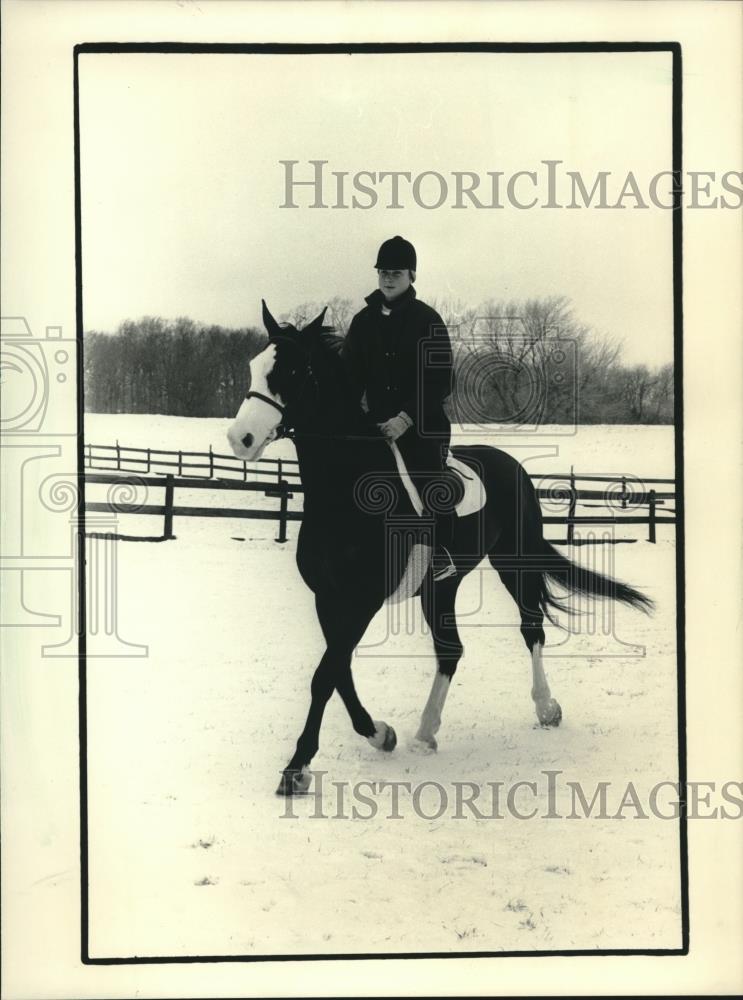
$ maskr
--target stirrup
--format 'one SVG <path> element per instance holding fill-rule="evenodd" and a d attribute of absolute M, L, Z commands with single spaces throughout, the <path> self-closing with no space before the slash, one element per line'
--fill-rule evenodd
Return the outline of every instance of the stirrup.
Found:
<path fill-rule="evenodd" d="M 455 574 L 456 570 L 450 553 L 446 547 L 442 546 L 438 546 L 434 551 L 431 564 L 434 582 L 439 582 Z"/>

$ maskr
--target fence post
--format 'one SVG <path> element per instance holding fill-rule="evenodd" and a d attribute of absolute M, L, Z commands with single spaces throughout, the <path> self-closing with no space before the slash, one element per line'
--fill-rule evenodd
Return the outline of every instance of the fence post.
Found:
<path fill-rule="evenodd" d="M 622 476 L 622 481 L 621 479 L 622 487 L 622 492 L 621 496 L 622 500 L 621 506 L 623 510 L 627 508 L 626 479 L 626 477 Z"/>
<path fill-rule="evenodd" d="M 276 541 L 282 543 L 287 542 L 287 522 L 288 500 L 288 484 L 283 480 L 279 482 L 280 494 L 279 527 L 279 535 Z"/>
<path fill-rule="evenodd" d="M 574 466 L 571 466 L 570 479 L 570 500 L 568 513 L 567 542 L 570 545 L 574 544 L 574 524 L 572 520 L 575 517 L 577 501 L 575 482 Z"/>
<path fill-rule="evenodd" d="M 151 470 L 151 450 L 149 446 L 147 449 L 147 473 L 149 474 Z"/>
<path fill-rule="evenodd" d="M 178 452 L 178 475 L 181 476 L 182 474 L 182 452 L 180 449 Z"/>
<path fill-rule="evenodd" d="M 656 493 L 654 489 L 651 489 L 649 493 L 649 535 L 648 540 L 652 543 L 656 543 Z"/>
<path fill-rule="evenodd" d="M 283 471 L 282 460 L 278 458 L 277 475 L 277 479 L 278 483 L 281 483 L 283 478 Z"/>
<path fill-rule="evenodd" d="M 174 482 L 172 474 L 167 474 L 165 478 L 165 501 L 164 524 L 164 540 L 171 540 L 174 538 L 173 531 L 173 517 L 174 495 Z"/>
<path fill-rule="evenodd" d="M 243 460 L 242 464 L 243 468 L 243 482 L 247 482 L 247 462 Z"/>
<path fill-rule="evenodd" d="M 209 478 L 213 478 L 214 472 L 214 459 L 212 446 L 210 443 L 209 448 Z"/>
<path fill-rule="evenodd" d="M 121 469 L 121 462 L 120 447 L 118 439 L 116 440 L 117 470 L 120 471 Z"/>

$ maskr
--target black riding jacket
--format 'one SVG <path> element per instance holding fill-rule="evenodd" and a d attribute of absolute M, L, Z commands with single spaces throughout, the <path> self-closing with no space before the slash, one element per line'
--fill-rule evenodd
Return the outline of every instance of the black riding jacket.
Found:
<path fill-rule="evenodd" d="M 449 422 L 444 413 L 443 402 L 452 392 L 453 364 L 450 338 L 443 320 L 435 310 L 417 299 L 412 285 L 403 295 L 389 306 L 390 314 L 385 316 L 381 311 L 385 300 L 381 290 L 376 290 L 366 298 L 367 306 L 354 316 L 344 343 L 343 352 L 353 393 L 360 400 L 365 391 L 370 416 L 376 421 L 382 422 L 404 410 L 412 419 L 416 430 L 426 432 L 448 431 Z"/>

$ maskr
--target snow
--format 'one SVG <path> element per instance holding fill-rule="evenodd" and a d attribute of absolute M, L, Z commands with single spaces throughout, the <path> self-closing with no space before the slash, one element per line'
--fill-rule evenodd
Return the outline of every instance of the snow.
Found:
<path fill-rule="evenodd" d="M 485 425 L 454 425 L 452 444 L 489 444 L 512 453 L 522 461 L 529 457 L 529 472 L 568 472 L 572 463 L 576 471 L 600 474 L 631 474 L 637 476 L 672 478 L 674 474 L 673 428 L 668 426 L 589 425 L 575 429 L 567 425 L 545 425 L 534 433 L 518 433 L 506 427 L 501 430 Z M 225 435 L 233 418 L 191 418 L 144 414 L 108 414 L 86 413 L 84 417 L 84 435 L 86 443 L 109 445 L 119 441 L 121 445 L 207 452 L 210 445 L 218 453 L 231 454 Z M 290 441 L 283 440 L 273 443 L 265 454 L 265 458 L 295 458 L 294 446 Z"/>
<path fill-rule="evenodd" d="M 560 816 L 571 812 L 569 781 L 582 783 L 589 802 L 598 781 L 607 781 L 610 816 L 632 781 L 646 810 L 650 787 L 677 777 L 674 529 L 659 530 L 659 542 L 573 549 L 573 559 L 613 559 L 612 572 L 648 592 L 658 603 L 652 618 L 626 608 L 586 603 L 571 635 L 550 627 L 544 661 L 553 694 L 563 706 L 563 724 L 556 731 L 537 727 L 530 695 L 531 673 L 514 606 L 489 566 L 474 571 L 461 586 L 457 611 L 465 652 L 447 701 L 436 755 L 420 756 L 409 749 L 436 667 L 416 602 L 382 610 L 370 625 L 353 661 L 357 691 L 372 715 L 396 727 L 399 743 L 393 754 L 381 754 L 354 733 L 340 699 L 330 699 L 313 767 L 324 772 L 321 798 L 281 799 L 273 793 L 307 714 L 311 676 L 324 648 L 311 596 L 296 572 L 293 541 L 277 545 L 273 522 L 175 518 L 176 541 L 159 544 L 117 542 L 118 631 L 122 642 L 148 644 L 148 657 L 90 658 L 88 687 L 90 823 L 91 955 L 234 955 L 647 948 L 677 948 L 681 943 L 678 824 L 666 818 L 638 819 L 629 807 L 624 819 L 546 818 L 546 770 L 561 771 L 555 803 Z M 671 428 L 583 428 L 544 469 L 563 472 L 567 460 L 583 470 L 673 475 Z M 88 414 L 86 440 L 200 450 L 214 444 L 226 422 Z M 376 816 L 353 795 L 352 785 L 359 782 L 439 782 L 449 802 L 443 815 L 429 820 L 414 812 L 411 794 L 400 791 L 400 819 L 390 819 L 390 789 L 376 796 Z M 480 791 L 480 810 L 489 815 L 489 782 L 503 782 L 502 799 L 517 780 L 538 782 L 536 800 L 523 788 L 515 804 L 525 812 L 537 805 L 536 818 L 479 818 L 456 806 L 457 783 L 473 782 Z M 123 515 L 122 531 L 158 534 L 159 518 Z M 441 793 L 431 784 L 419 800 L 424 813 L 433 816 Z M 343 813 L 351 818 L 339 817 L 336 781 L 344 783 Z"/>

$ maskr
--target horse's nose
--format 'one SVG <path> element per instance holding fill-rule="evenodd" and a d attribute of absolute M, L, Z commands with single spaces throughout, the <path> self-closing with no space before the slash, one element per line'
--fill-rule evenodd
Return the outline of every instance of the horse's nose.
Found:
<path fill-rule="evenodd" d="M 251 448 L 254 439 L 252 434 L 248 433 L 242 439 L 242 443 L 245 448 Z"/>

